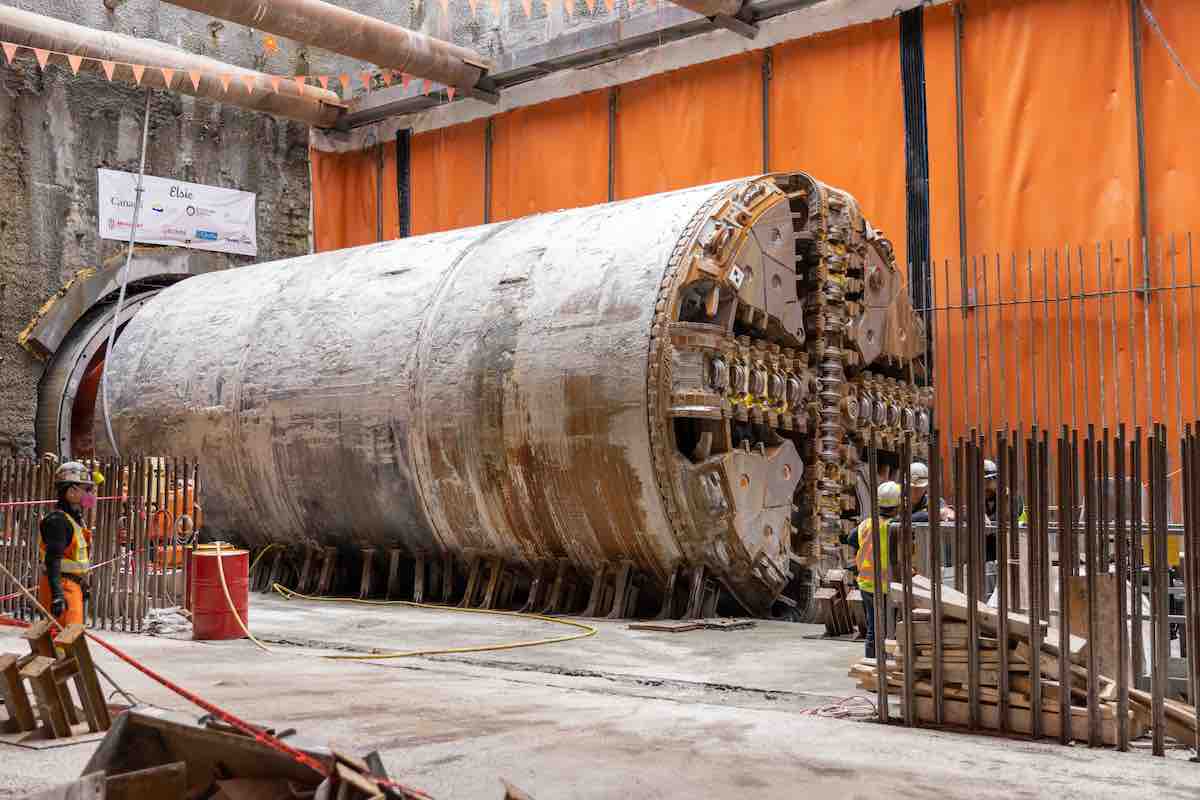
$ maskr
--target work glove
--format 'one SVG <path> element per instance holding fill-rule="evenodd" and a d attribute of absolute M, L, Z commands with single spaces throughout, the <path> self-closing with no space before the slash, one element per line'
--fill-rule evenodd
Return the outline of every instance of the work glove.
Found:
<path fill-rule="evenodd" d="M 53 616 L 57 618 L 65 612 L 67 608 L 67 603 L 64 596 L 59 595 L 52 598 L 50 610 Z"/>

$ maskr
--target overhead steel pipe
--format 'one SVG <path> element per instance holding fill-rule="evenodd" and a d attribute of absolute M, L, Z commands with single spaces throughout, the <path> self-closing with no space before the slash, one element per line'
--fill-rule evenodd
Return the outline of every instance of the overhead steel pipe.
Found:
<path fill-rule="evenodd" d="M 903 377 L 923 373 L 924 338 L 885 240 L 867 225 L 852 197 L 798 172 L 753 178 L 197 276 L 162 291 L 129 322 L 111 357 L 112 426 L 121 449 L 203 457 L 209 531 L 256 545 L 272 542 L 404 550 L 418 559 L 454 555 L 498 559 L 520 571 L 566 564 L 580 576 L 635 572 L 642 598 L 671 595 L 678 575 L 688 575 L 696 596 L 715 578 L 752 613 L 766 614 L 780 595 L 802 609 L 811 602 L 814 572 L 841 560 L 837 537 L 862 509 L 858 442 L 871 431 L 885 450 L 911 433 L 919 454 L 929 430 L 929 395 Z"/>
<path fill-rule="evenodd" d="M 142 65 L 148 67 L 141 78 L 141 84 L 153 88 L 166 89 L 266 113 L 320 127 L 333 127 L 342 110 L 338 96 L 333 92 L 313 86 L 301 86 L 294 81 L 243 68 L 154 41 L 95 29 L 0 4 L 0 40 L 26 47 L 57 51 L 86 58 Z M 169 88 L 159 67 L 164 67 L 179 73 Z M 188 70 L 203 73 L 197 89 L 187 75 Z M 223 75 L 230 77 L 228 90 L 219 78 Z M 249 91 L 244 83 L 249 79 L 255 90 Z"/>
<path fill-rule="evenodd" d="M 171 4 L 287 38 L 467 91 L 476 87 L 489 65 L 482 57 L 470 50 L 382 20 L 317 0 L 166 0 Z"/>

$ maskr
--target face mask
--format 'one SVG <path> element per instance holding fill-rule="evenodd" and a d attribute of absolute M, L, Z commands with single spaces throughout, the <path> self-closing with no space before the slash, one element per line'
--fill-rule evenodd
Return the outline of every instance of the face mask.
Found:
<path fill-rule="evenodd" d="M 94 509 L 97 505 L 97 498 L 95 492 L 89 492 L 84 494 L 79 504 L 85 509 Z"/>

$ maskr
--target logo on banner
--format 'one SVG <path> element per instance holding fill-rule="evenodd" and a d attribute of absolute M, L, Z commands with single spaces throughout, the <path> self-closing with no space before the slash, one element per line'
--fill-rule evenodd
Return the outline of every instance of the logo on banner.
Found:
<path fill-rule="evenodd" d="M 217 232 L 200 229 L 196 229 L 195 235 L 197 239 L 205 241 L 219 241 L 219 236 Z"/>

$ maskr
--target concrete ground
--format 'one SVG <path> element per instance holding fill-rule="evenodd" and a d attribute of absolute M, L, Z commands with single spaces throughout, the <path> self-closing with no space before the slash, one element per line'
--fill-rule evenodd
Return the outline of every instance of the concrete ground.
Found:
<path fill-rule="evenodd" d="M 1200 788 L 1200 765 L 1187 762 L 1187 751 L 1171 751 L 1168 758 L 951 733 L 907 729 L 813 715 L 813 710 L 857 693 L 845 670 L 862 645 L 818 639 L 820 627 L 762 621 L 750 630 L 667 633 L 630 631 L 626 622 L 597 621 L 598 635 L 576 641 L 510 650 L 366 662 L 325 660 L 323 654 L 444 648 L 521 641 L 566 634 L 571 629 L 538 621 L 405 607 L 328 604 L 254 596 L 250 628 L 273 649 L 264 654 L 247 641 L 207 642 L 118 634 L 105 637 L 185 687 L 251 721 L 298 729 L 302 737 L 357 754 L 379 749 L 392 776 L 443 798 L 500 798 L 504 778 L 538 798 L 867 797 L 917 798 L 1118 797 L 1194 798 Z M 0 745 L 0 797 L 15 796 L 77 776 L 95 746 L 90 744 L 39 752 Z M 203 713 L 122 663 L 102 654 L 99 663 L 140 700 L 174 710 Z M 16 631 L 0 627 L 0 651 L 22 651 Z"/>

